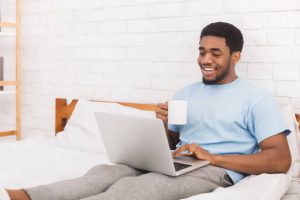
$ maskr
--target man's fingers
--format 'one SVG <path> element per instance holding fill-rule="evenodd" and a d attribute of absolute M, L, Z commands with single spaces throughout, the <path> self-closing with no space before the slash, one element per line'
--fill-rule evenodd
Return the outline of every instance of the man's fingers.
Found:
<path fill-rule="evenodd" d="M 189 151 L 191 153 L 195 153 L 196 149 L 197 151 L 198 145 L 193 143 L 190 145 L 189 146 L 188 152 Z"/>
<path fill-rule="evenodd" d="M 168 115 L 168 111 L 166 110 L 160 109 L 156 111 L 158 112 L 156 113 L 163 115 Z"/>
<path fill-rule="evenodd" d="M 163 103 L 158 103 L 160 104 L 157 104 L 158 109 L 155 111 L 156 115 L 156 118 L 158 118 L 162 120 L 166 123 L 168 119 L 168 109 L 167 111 L 168 107 L 167 104 Z"/>
<path fill-rule="evenodd" d="M 164 122 L 167 122 L 168 118 L 167 116 L 159 114 L 156 114 L 156 118 L 160 119 Z"/>
<path fill-rule="evenodd" d="M 183 152 L 187 150 L 188 150 L 189 146 L 189 144 L 186 144 L 182 146 L 175 150 L 172 155 L 174 156 L 172 157 L 180 156 L 181 154 L 181 152 Z"/>
<path fill-rule="evenodd" d="M 173 152 L 172 155 L 173 157 L 182 156 L 193 156 L 200 160 L 208 160 L 210 161 L 209 157 L 210 155 L 208 151 L 196 144 L 185 144 L 185 145 L 180 147 Z M 192 154 L 189 154 L 185 153 L 185 151 L 187 151 Z"/>
<path fill-rule="evenodd" d="M 201 147 L 196 144 L 185 144 L 185 145 L 180 147 L 174 151 L 172 155 L 174 156 L 172 157 L 183 156 L 194 156 L 200 159 L 202 159 L 203 151 L 204 151 Z M 186 151 L 187 151 L 191 154 L 186 153 L 182 153 Z"/>
<path fill-rule="evenodd" d="M 161 109 L 168 110 L 168 104 L 166 103 L 161 103 L 157 104 L 157 108 L 158 107 Z"/>

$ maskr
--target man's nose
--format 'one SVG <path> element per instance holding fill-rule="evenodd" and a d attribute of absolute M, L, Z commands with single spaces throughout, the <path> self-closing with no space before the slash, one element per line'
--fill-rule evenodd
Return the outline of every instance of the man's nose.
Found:
<path fill-rule="evenodd" d="M 212 56 L 208 53 L 200 57 L 200 60 L 203 65 L 214 63 L 213 62 Z"/>

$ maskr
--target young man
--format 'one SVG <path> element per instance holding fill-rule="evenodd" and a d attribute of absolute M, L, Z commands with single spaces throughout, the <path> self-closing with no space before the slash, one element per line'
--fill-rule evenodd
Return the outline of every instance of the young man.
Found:
<path fill-rule="evenodd" d="M 85 176 L 76 179 L 64 181 L 48 185 L 8 192 L 12 199 L 27 200 L 71 200 L 75 199 L 94 200 L 132 200 L 137 199 L 150 200 L 175 200 L 202 193 L 210 192 L 219 187 L 226 187 L 238 182 L 248 174 L 273 173 L 286 173 L 290 166 L 291 158 L 286 136 L 289 132 L 281 117 L 278 109 L 271 96 L 263 90 L 251 85 L 237 76 L 235 72 L 235 65 L 239 60 L 243 45 L 243 38 L 241 32 L 231 24 L 220 22 L 207 25 L 202 31 L 200 38 L 198 62 L 203 75 L 203 81 L 192 84 L 180 90 L 175 94 L 174 99 L 182 99 L 188 101 L 188 120 L 186 125 L 169 125 L 168 138 L 171 147 L 177 146 L 174 156 L 179 155 L 183 152 L 188 151 L 194 154 L 196 158 L 211 161 L 209 165 L 177 177 L 171 177 L 156 173 L 144 173 L 138 170 L 122 165 L 109 166 L 105 165 L 97 166 L 89 171 Z M 166 102 L 158 105 L 159 109 L 156 113 L 157 118 L 162 119 L 167 125 L 168 111 L 168 106 Z"/>

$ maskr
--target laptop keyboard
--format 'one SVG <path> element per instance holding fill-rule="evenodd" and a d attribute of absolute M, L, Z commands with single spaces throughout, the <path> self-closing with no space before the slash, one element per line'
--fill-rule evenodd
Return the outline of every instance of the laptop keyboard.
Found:
<path fill-rule="evenodd" d="M 186 168 L 192 166 L 192 165 L 185 164 L 176 162 L 173 162 L 175 169 L 175 171 L 178 171 Z"/>

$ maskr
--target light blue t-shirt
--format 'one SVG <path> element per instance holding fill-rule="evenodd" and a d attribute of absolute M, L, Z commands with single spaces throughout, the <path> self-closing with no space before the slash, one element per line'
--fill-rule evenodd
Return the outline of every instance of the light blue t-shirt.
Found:
<path fill-rule="evenodd" d="M 187 125 L 169 125 L 169 129 L 180 134 L 180 142 L 176 145 L 178 147 L 187 143 L 196 143 L 213 154 L 253 154 L 259 150 L 259 143 L 265 139 L 281 132 L 289 133 L 287 126 L 281 115 L 278 107 L 271 96 L 266 91 L 251 84 L 239 78 L 230 83 L 221 85 L 206 85 L 201 82 L 194 83 L 178 91 L 175 95 L 173 99 L 180 100 L 186 100 L 188 103 Z M 247 175 L 235 171 L 227 170 L 227 172 L 235 184 Z"/>

